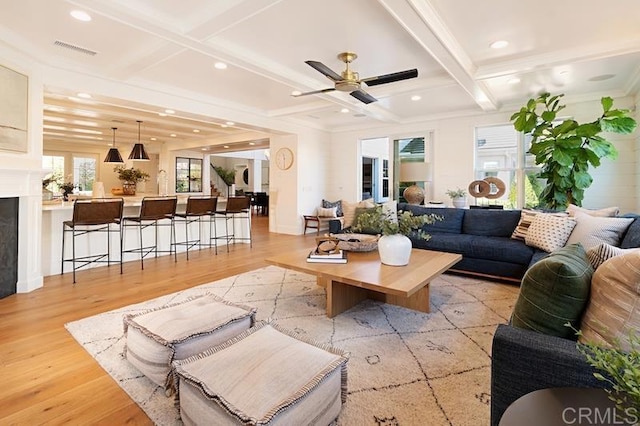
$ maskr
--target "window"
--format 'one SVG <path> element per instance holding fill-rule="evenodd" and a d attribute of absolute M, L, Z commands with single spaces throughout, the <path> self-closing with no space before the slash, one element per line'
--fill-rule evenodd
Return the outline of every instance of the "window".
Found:
<path fill-rule="evenodd" d="M 202 192 L 202 159 L 185 158 L 177 157 L 176 160 L 176 193 L 195 192 Z"/>
<path fill-rule="evenodd" d="M 531 136 L 517 133 L 511 124 L 476 128 L 475 177 L 479 180 L 489 177 L 497 177 L 505 183 L 506 190 L 504 195 L 498 199 L 478 198 L 478 204 L 499 204 L 507 208 L 533 208 L 539 206 L 538 197 L 545 184 L 537 176 L 539 169 L 535 164 L 534 156 L 527 153 L 530 147 Z"/>
<path fill-rule="evenodd" d="M 59 184 L 60 184 L 65 175 L 64 165 L 65 165 L 65 156 L 47 155 L 43 155 L 42 160 L 42 165 L 43 169 L 51 173 L 51 176 L 54 178 L 53 181 L 47 188 L 51 191 L 55 193 L 61 193 Z"/>
<path fill-rule="evenodd" d="M 93 189 L 93 184 L 96 179 L 96 167 L 97 161 L 95 157 L 83 156 L 73 156 L 73 182 L 80 193 L 85 192 L 91 192 Z"/>

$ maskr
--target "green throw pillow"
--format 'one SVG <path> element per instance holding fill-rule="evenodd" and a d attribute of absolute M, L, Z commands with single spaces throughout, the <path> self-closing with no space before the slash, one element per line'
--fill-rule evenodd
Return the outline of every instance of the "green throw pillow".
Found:
<path fill-rule="evenodd" d="M 385 217 L 381 207 L 367 208 L 357 207 L 352 227 L 353 231 L 366 234 L 382 234 L 382 219 Z"/>
<path fill-rule="evenodd" d="M 580 320 L 588 302 L 591 279 L 594 271 L 587 258 L 584 248 L 579 243 L 569 245 L 555 251 L 533 265 L 525 274 L 523 278 L 518 299 L 515 305 L 511 320 L 513 326 L 555 336 L 576 340 L 575 331 L 565 325 L 568 321 L 577 329 L 580 324 Z"/>

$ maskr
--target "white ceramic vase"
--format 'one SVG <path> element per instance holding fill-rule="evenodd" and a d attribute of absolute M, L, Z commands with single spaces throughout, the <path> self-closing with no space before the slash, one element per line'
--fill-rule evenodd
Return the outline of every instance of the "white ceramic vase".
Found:
<path fill-rule="evenodd" d="M 412 246 L 411 240 L 407 237 L 401 234 L 395 234 L 393 235 L 386 235 L 381 237 L 378 241 L 378 249 L 381 262 L 386 265 L 395 266 L 403 266 L 408 264 L 410 258 Z"/>
<path fill-rule="evenodd" d="M 458 197 L 453 199 L 452 198 L 452 203 L 455 208 L 465 208 L 466 206 L 466 197 Z"/>

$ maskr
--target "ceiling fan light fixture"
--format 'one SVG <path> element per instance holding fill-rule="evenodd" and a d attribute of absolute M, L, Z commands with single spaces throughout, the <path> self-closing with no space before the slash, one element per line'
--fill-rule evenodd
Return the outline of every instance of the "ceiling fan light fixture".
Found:
<path fill-rule="evenodd" d="M 113 133 L 113 141 L 112 146 L 109 150 L 104 160 L 105 163 L 124 163 L 124 162 L 121 155 L 119 151 L 116 147 L 115 136 L 115 132 L 118 128 L 112 127 Z"/>
<path fill-rule="evenodd" d="M 135 144 L 128 158 L 129 160 L 140 161 L 146 161 L 150 160 L 150 159 L 143 145 L 140 141 L 140 126 L 143 121 L 137 120 L 138 126 L 138 143 Z"/>

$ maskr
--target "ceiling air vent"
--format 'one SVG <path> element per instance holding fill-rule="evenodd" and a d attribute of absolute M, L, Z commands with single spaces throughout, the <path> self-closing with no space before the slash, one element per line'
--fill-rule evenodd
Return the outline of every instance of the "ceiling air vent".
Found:
<path fill-rule="evenodd" d="M 97 52 L 89 49 L 78 46 L 58 40 L 57 39 L 54 43 L 54 45 L 55 45 L 81 53 L 91 56 L 96 56 Z"/>

